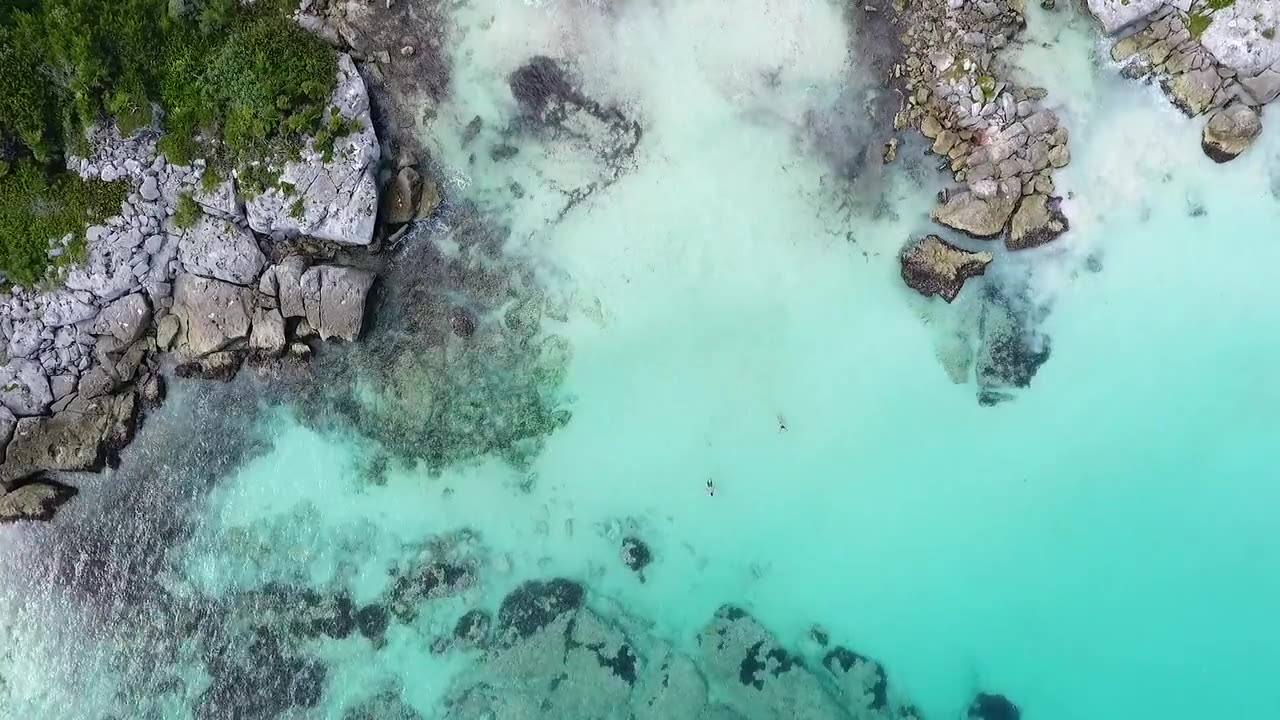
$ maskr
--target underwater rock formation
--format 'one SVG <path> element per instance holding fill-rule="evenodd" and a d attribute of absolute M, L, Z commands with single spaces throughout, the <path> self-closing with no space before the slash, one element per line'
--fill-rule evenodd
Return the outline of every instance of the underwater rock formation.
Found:
<path fill-rule="evenodd" d="M 950 244 L 935 235 L 929 235 L 907 247 L 900 256 L 902 278 L 907 285 L 926 296 L 938 295 L 949 303 L 955 300 L 967 279 L 982 275 L 994 256 L 989 252 L 971 252 Z"/>

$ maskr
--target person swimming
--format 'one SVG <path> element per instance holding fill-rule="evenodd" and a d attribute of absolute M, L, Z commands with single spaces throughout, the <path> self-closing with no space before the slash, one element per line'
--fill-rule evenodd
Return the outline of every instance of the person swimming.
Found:
<path fill-rule="evenodd" d="M 709 478 L 706 482 L 706 491 L 709 496 L 714 496 L 715 492 L 715 488 L 713 480 Z"/>

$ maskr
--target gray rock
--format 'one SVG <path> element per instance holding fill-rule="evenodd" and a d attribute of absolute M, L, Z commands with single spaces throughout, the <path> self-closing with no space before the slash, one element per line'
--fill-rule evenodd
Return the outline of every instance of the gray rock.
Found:
<path fill-rule="evenodd" d="M 18 419 L 4 406 L 0 404 L 0 462 L 3 462 L 4 452 L 12 435 Z"/>
<path fill-rule="evenodd" d="M 1060 208 L 1060 198 L 1053 198 L 1037 193 L 1025 197 L 1012 217 L 1009 233 L 1005 240 L 1006 247 L 1010 250 L 1020 250 L 1039 246 L 1054 240 L 1069 229 L 1069 223 Z"/>
<path fill-rule="evenodd" d="M 151 309 L 145 297 L 139 292 L 115 300 L 99 313 L 94 323 L 93 333 L 103 335 L 112 335 L 124 345 L 132 344 L 145 332 L 151 320 Z"/>
<path fill-rule="evenodd" d="M 251 325 L 250 312 L 252 297 L 249 288 L 185 273 L 175 279 L 173 315 L 181 323 L 178 338 L 179 347 L 196 356 L 205 355 L 222 349 L 234 341 L 248 337 Z"/>
<path fill-rule="evenodd" d="M 166 351 L 173 347 L 174 342 L 181 329 L 181 324 L 176 316 L 169 314 L 160 320 L 157 326 L 157 344 L 160 350 Z"/>
<path fill-rule="evenodd" d="M 1245 105 L 1237 103 L 1216 112 L 1209 119 L 1202 132 L 1202 148 L 1206 155 L 1218 163 L 1228 162 L 1243 153 L 1261 133 L 1262 125 L 1257 112 Z"/>
<path fill-rule="evenodd" d="M 417 202 L 421 189 L 421 176 L 412 167 L 401 168 L 391 181 L 387 192 L 383 198 L 382 211 L 384 221 L 390 224 L 400 224 L 407 223 L 415 217 L 417 210 Z"/>
<path fill-rule="evenodd" d="M 349 341 L 354 341 L 359 335 L 362 326 L 366 296 L 374 280 L 372 273 L 354 268 L 340 266 L 322 265 L 309 268 L 301 277 L 301 287 L 308 322 L 316 329 L 322 339 L 337 337 Z"/>
<path fill-rule="evenodd" d="M 98 365 L 84 374 L 80 380 L 79 387 L 79 395 L 84 399 L 89 400 L 106 395 L 116 388 L 117 382 L 114 376 L 105 369 L 102 365 Z"/>
<path fill-rule="evenodd" d="M 60 292 L 50 294 L 44 297 L 44 308 L 42 320 L 45 325 L 55 327 L 73 324 L 96 317 L 99 311 L 97 306 L 80 299 L 70 292 Z"/>
<path fill-rule="evenodd" d="M 266 260 L 252 233 L 227 221 L 203 214 L 195 225 L 185 235 L 179 243 L 178 256 L 187 272 L 213 279 L 240 285 L 249 285 L 257 280 Z"/>
<path fill-rule="evenodd" d="M 1029 116 L 1022 121 L 1029 135 L 1032 136 L 1038 135 L 1052 131 L 1058 126 L 1058 119 L 1055 113 L 1049 110 L 1042 110 Z"/>
<path fill-rule="evenodd" d="M 937 295 L 949 303 L 955 300 L 967 279 L 984 274 L 994 256 L 989 252 L 971 252 L 950 244 L 935 235 L 929 235 L 905 249 L 900 258 L 902 278 L 907 285 L 926 296 Z"/>
<path fill-rule="evenodd" d="M 0 483 L 9 483 L 38 471 L 83 471 L 100 469 L 104 465 L 107 454 L 123 446 L 132 436 L 137 407 L 135 394 L 131 391 L 119 395 L 74 402 L 68 410 L 51 417 L 25 418 L 19 420 L 7 450 L 5 462 L 0 467 Z"/>
<path fill-rule="evenodd" d="M 1274 0 L 1235 0 L 1226 7 L 1213 12 L 1211 24 L 1200 37 L 1201 44 L 1220 63 L 1245 75 L 1255 75 L 1280 63 L 1280 38 L 1276 37 L 1280 19 L 1280 9 Z"/>
<path fill-rule="evenodd" d="M 50 377 L 50 384 L 53 396 L 55 401 L 60 400 L 75 392 L 78 382 L 77 376 L 66 374 L 62 374 Z"/>
<path fill-rule="evenodd" d="M 149 175 L 144 178 L 139 190 L 139 194 L 143 200 L 150 202 L 160 199 L 160 191 L 155 176 Z"/>
<path fill-rule="evenodd" d="M 23 521 L 47 521 L 52 519 L 58 508 L 74 496 L 77 492 L 74 488 L 54 482 L 38 479 L 27 483 L 8 492 L 0 491 L 0 523 L 9 523 Z"/>
<path fill-rule="evenodd" d="M 274 267 L 279 299 L 279 307 L 284 318 L 306 317 L 307 313 L 304 301 L 301 283 L 303 274 L 306 270 L 306 260 L 299 256 L 290 256 Z"/>
<path fill-rule="evenodd" d="M 0 369 L 0 402 L 16 416 L 29 416 L 42 414 L 47 411 L 54 399 L 47 375 L 41 363 L 26 359 L 16 358 Z"/>
<path fill-rule="evenodd" d="M 1014 210 L 1017 198 L 1021 195 L 1021 187 L 1019 182 L 1016 194 L 1003 190 L 991 199 L 983 199 L 967 191 L 952 195 L 946 204 L 933 210 L 931 216 L 934 221 L 972 236 L 982 238 L 993 237 L 1001 232 Z"/>
<path fill-rule="evenodd" d="M 34 320 L 21 320 L 14 324 L 7 350 L 10 357 L 23 358 L 33 357 L 39 351 L 41 343 L 41 332 L 45 329 L 42 324 Z"/>
<path fill-rule="evenodd" d="M 1152 14 L 1164 4 L 1164 0 L 1088 0 L 1088 7 L 1090 11 L 1102 24 L 1106 34 L 1114 34 Z"/>
<path fill-rule="evenodd" d="M 342 117 L 358 122 L 359 129 L 334 141 L 331 157 L 327 160 L 309 139 L 300 160 L 286 163 L 280 173 L 281 180 L 300 190 L 301 196 L 295 197 L 274 188 L 247 200 L 245 205 L 250 227 L 263 234 L 303 234 L 350 245 L 367 245 L 372 241 L 378 210 L 378 189 L 375 175 L 380 151 L 370 114 L 368 94 L 364 83 L 349 56 L 342 54 L 339 58 L 338 82 L 330 101 Z M 298 218 L 293 210 L 294 201 L 300 201 L 302 213 Z"/>
<path fill-rule="evenodd" d="M 266 355 L 275 356 L 282 354 L 286 346 L 286 336 L 284 319 L 278 310 L 259 308 L 254 311 L 252 326 L 252 331 L 249 342 L 250 348 Z"/>
<path fill-rule="evenodd" d="M 1266 104 L 1271 102 L 1280 96 L 1280 73 L 1273 70 L 1266 70 L 1255 76 L 1239 76 L 1239 81 L 1259 104 Z"/>
<path fill-rule="evenodd" d="M 1215 94 L 1221 83 L 1221 79 L 1213 69 L 1197 69 L 1185 73 L 1163 83 L 1164 89 L 1174 104 L 1186 114 L 1193 117 L 1206 111 L 1211 105 Z"/>

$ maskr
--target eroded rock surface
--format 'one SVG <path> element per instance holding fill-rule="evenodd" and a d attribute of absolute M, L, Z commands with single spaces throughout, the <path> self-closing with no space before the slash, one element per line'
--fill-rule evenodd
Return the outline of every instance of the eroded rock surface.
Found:
<path fill-rule="evenodd" d="M 1069 222 L 1060 207 L 1061 199 L 1036 193 L 1024 197 L 1011 220 L 1009 232 L 1005 240 L 1006 247 L 1010 250 L 1019 250 L 1037 247 L 1052 241 L 1068 230 Z"/>
<path fill-rule="evenodd" d="M 1261 133 L 1262 129 L 1261 121 L 1256 111 L 1245 105 L 1237 103 L 1214 113 L 1207 122 L 1202 133 L 1202 148 L 1206 155 L 1217 163 L 1227 162 L 1237 157 L 1247 149 Z"/>
<path fill-rule="evenodd" d="M 956 299 L 966 279 L 982 275 L 993 258 L 991 252 L 970 252 L 946 242 L 936 235 L 929 235 L 908 247 L 900 258 L 903 281 L 910 287 L 927 296 L 938 295 L 949 303 Z"/>
<path fill-rule="evenodd" d="M 953 194 L 943 206 L 934 209 L 931 216 L 938 223 L 978 238 L 989 238 L 1001 234 L 1014 211 L 1019 196 L 998 192 L 990 198 L 982 198 L 970 190 Z"/>
<path fill-rule="evenodd" d="M 256 281 L 265 264 L 265 257 L 252 233 L 230 221 L 202 214 L 195 226 L 185 233 L 179 245 L 179 257 L 187 273 L 238 285 L 249 285 Z"/>
<path fill-rule="evenodd" d="M 376 167 L 380 151 L 370 115 L 368 94 L 363 80 L 349 56 L 342 53 L 339 57 L 338 84 L 330 99 L 331 105 L 342 118 L 356 126 L 349 133 L 336 138 L 330 151 L 317 147 L 313 139 L 308 139 L 300 160 L 286 163 L 280 170 L 280 181 L 292 187 L 292 192 L 273 187 L 245 202 L 249 225 L 256 231 L 270 235 L 305 235 L 350 245 L 367 245 L 372 241 L 379 205 Z"/>
<path fill-rule="evenodd" d="M 308 323 L 316 330 L 322 339 L 337 338 L 353 342 L 359 336 L 363 321 L 366 297 L 374 280 L 373 274 L 356 268 L 328 265 L 319 265 L 309 269 L 301 275 L 299 283 Z"/>
<path fill-rule="evenodd" d="M 174 285 L 174 299 L 173 314 L 179 319 L 180 327 L 178 336 L 179 346 L 192 355 L 205 355 L 225 348 L 232 342 L 250 336 L 252 298 L 250 289 L 238 285 L 188 274 L 177 276 Z"/>
<path fill-rule="evenodd" d="M 50 417 L 24 418 L 18 421 L 7 449 L 4 463 L 0 467 L 0 483 L 10 483 L 38 471 L 76 471 L 101 469 L 110 453 L 122 447 L 132 436 L 137 408 L 136 394 L 131 391 L 112 396 L 105 396 L 83 401 L 69 411 Z"/>
<path fill-rule="evenodd" d="M 37 479 L 7 492 L 0 488 L 0 523 L 23 521 L 46 521 L 51 519 L 59 507 L 76 494 L 76 489 L 52 481 Z"/>

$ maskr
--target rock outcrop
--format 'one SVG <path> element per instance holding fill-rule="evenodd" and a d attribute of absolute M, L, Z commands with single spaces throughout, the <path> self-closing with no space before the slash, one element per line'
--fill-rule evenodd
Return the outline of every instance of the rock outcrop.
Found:
<path fill-rule="evenodd" d="M 1202 145 L 1206 153 L 1217 162 L 1225 162 L 1241 154 L 1261 130 L 1260 110 L 1280 96 L 1280 41 L 1276 37 L 1280 19 L 1280 10 L 1272 0 L 1235 0 L 1225 3 L 1202 0 L 1161 1 L 1089 0 L 1090 9 L 1102 20 L 1105 32 L 1134 29 L 1112 45 L 1111 58 L 1122 65 L 1122 74 L 1131 78 L 1155 78 L 1173 104 L 1191 117 L 1209 114 Z M 1129 19 L 1119 27 L 1112 20 L 1117 12 Z"/>
<path fill-rule="evenodd" d="M 7 492 L 0 488 L 0 524 L 22 521 L 46 521 L 52 518 L 59 507 L 76 494 L 76 489 L 59 483 L 42 479 L 34 479 Z"/>
<path fill-rule="evenodd" d="M 1011 220 L 1009 232 L 1005 239 L 1005 245 L 1010 250 L 1019 250 L 1037 247 L 1052 241 L 1069 229 L 1069 222 L 1060 207 L 1061 199 L 1037 193 L 1023 198 Z"/>
<path fill-rule="evenodd" d="M 300 278 L 300 285 L 307 321 L 323 340 L 335 338 L 353 342 L 359 335 L 362 325 L 366 298 L 374 279 L 373 274 L 356 268 L 326 265 L 309 268 Z"/>
<path fill-rule="evenodd" d="M 900 258 L 902 276 L 905 283 L 925 296 L 938 295 L 950 304 L 957 297 L 965 281 L 969 278 L 982 275 L 994 256 L 989 252 L 971 252 L 950 244 L 935 235 L 929 235 L 905 249 Z"/>
<path fill-rule="evenodd" d="M 120 448 L 132 437 L 137 408 L 136 394 L 130 391 L 121 394 L 77 401 L 69 410 L 50 417 L 23 418 L 19 420 L 7 448 L 4 464 L 0 464 L 0 483 L 8 484 L 40 471 L 79 471 L 100 469 L 111 452 Z"/>
<path fill-rule="evenodd" d="M 936 222 L 977 238 L 988 238 L 997 236 L 1002 232 L 1013 213 L 1020 196 L 998 191 L 992 197 L 984 198 L 971 191 L 963 191 L 952 195 L 945 204 L 933 210 L 931 216 Z"/>
<path fill-rule="evenodd" d="M 0 404 L 17 416 L 33 416 L 46 412 L 54 399 L 49 380 L 40 364 L 27 359 L 13 359 L 0 370 Z"/>
<path fill-rule="evenodd" d="M 139 339 L 149 327 L 152 317 L 151 307 L 142 293 L 134 293 L 123 297 L 109 304 L 98 314 L 93 326 L 93 332 L 98 335 L 111 335 L 123 346 L 130 345 Z"/>
<path fill-rule="evenodd" d="M 257 232 L 274 236 L 306 235 L 349 245 L 367 245 L 372 241 L 379 205 L 376 169 L 380 151 L 370 115 L 369 98 L 364 82 L 349 55 L 339 55 L 338 85 L 331 95 L 331 110 L 352 126 L 349 133 L 332 139 L 332 148 L 322 148 L 312 139 L 308 140 L 299 160 L 285 163 L 280 170 L 280 187 L 270 188 L 245 202 L 249 226 Z"/>
<path fill-rule="evenodd" d="M 266 262 L 265 257 L 252 233 L 230 221 L 202 214 L 193 227 L 185 233 L 179 245 L 179 257 L 186 272 L 215 280 L 247 286 L 256 282 Z"/>
<path fill-rule="evenodd" d="M 249 337 L 251 327 L 252 295 L 250 290 L 242 286 L 189 274 L 184 274 L 177 277 L 174 283 L 174 298 L 173 315 L 179 319 L 178 345 L 191 355 L 200 356 L 222 350 L 234 341 Z"/>
<path fill-rule="evenodd" d="M 1261 121 L 1256 111 L 1245 105 L 1237 103 L 1215 112 L 1206 123 L 1202 133 L 1202 148 L 1206 155 L 1217 163 L 1228 162 L 1243 153 L 1261 133 L 1262 128 Z"/>

